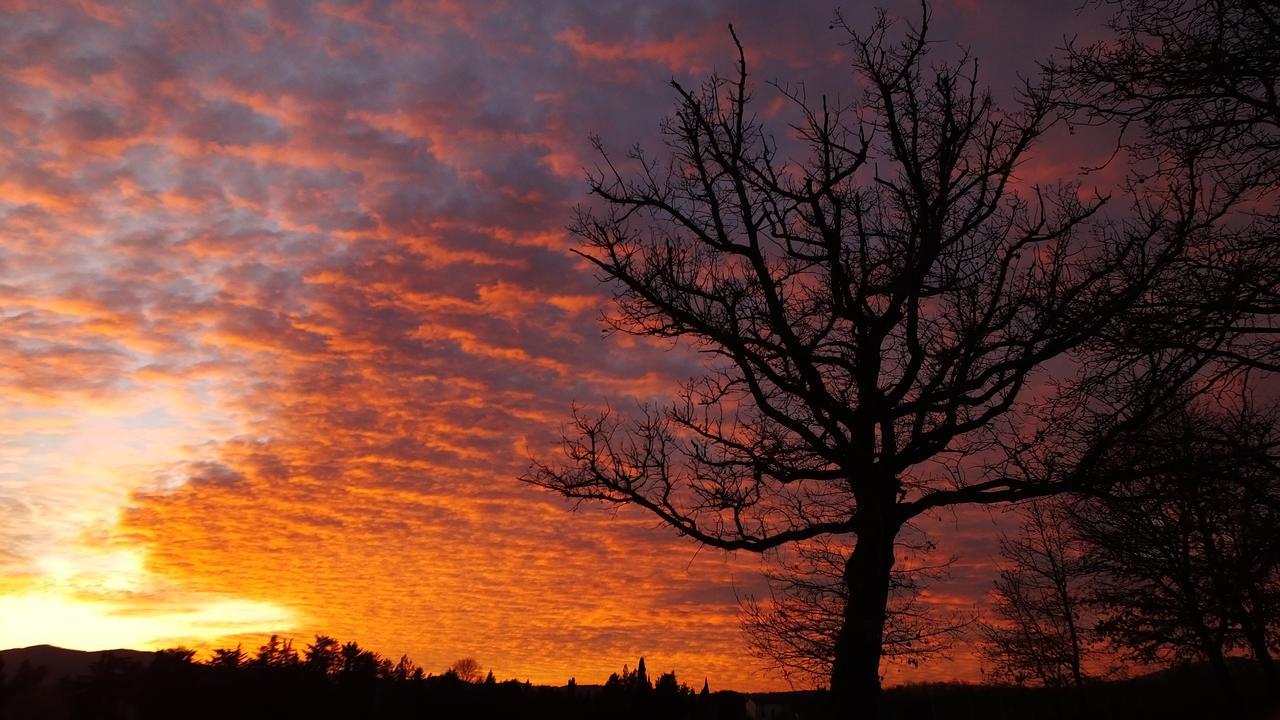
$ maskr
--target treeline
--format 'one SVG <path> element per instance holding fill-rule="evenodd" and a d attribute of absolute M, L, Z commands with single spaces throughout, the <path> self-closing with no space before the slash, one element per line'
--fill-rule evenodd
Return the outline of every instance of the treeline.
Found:
<path fill-rule="evenodd" d="M 472 718 L 501 717 L 542 718 L 680 718 L 717 720 L 744 717 L 744 697 L 735 693 L 710 693 L 705 681 L 700 693 L 677 681 L 674 671 L 650 680 L 642 658 L 635 669 L 613 674 L 604 686 L 579 686 L 573 678 L 561 687 L 538 686 L 513 679 L 498 681 L 490 670 L 482 679 L 478 661 L 462 658 L 440 674 L 428 672 L 404 655 L 397 662 L 356 644 L 321 635 L 299 652 L 292 641 L 274 635 L 252 654 L 239 647 L 218 649 L 205 661 L 197 661 L 194 650 L 179 648 L 158 651 L 146 662 L 111 653 L 102 654 L 82 675 L 50 678 L 46 669 L 25 662 L 7 674 L 0 664 L 0 717 L 57 719 L 240 718 L 342 717 L 361 718 Z"/>
<path fill-rule="evenodd" d="M 43 659 L 2 662 L 26 651 L 0 651 L 0 718 L 7 720 L 43 720 L 189 718 L 511 718 L 729 719 L 819 720 L 828 716 L 826 691 L 753 694 L 710 692 L 705 682 L 699 692 L 678 681 L 673 671 L 650 678 L 644 660 L 611 676 L 604 685 L 538 686 L 515 680 L 499 681 L 471 657 L 459 660 L 441 674 L 428 673 L 404 656 L 397 663 L 352 643 L 340 644 L 322 635 L 299 653 L 289 641 L 274 636 L 251 655 L 238 648 L 224 650 L 199 663 L 190 650 L 180 648 L 150 653 L 131 651 L 88 653 L 44 647 Z M 890 688 L 877 716 L 885 720 L 1019 720 L 1026 718 L 1113 720 L 1154 717 L 1173 720 L 1228 716 L 1214 693 L 1211 669 L 1200 663 L 1127 680 L 1093 679 L 1082 688 L 938 683 Z M 1235 674 L 1247 680 L 1240 688 L 1250 709 L 1243 717 L 1269 718 L 1255 663 L 1235 658 L 1229 661 Z M 56 656 L 74 656 L 79 666 L 70 668 Z"/>

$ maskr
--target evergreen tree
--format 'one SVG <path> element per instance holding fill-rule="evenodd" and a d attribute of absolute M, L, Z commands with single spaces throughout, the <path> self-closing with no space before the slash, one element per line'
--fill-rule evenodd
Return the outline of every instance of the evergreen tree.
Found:
<path fill-rule="evenodd" d="M 654 690 L 656 694 L 664 696 L 674 696 L 680 694 L 680 687 L 676 678 L 675 671 L 664 673 L 661 674 L 655 683 Z"/>
<path fill-rule="evenodd" d="M 642 691 L 647 691 L 652 689 L 652 685 L 647 674 L 644 657 L 641 656 L 634 674 L 633 681 L 634 687 Z"/>
<path fill-rule="evenodd" d="M 211 658 L 208 664 L 213 667 L 221 668 L 227 670 L 235 670 L 244 665 L 247 660 L 247 656 L 243 651 L 241 646 L 237 645 L 235 649 L 221 648 L 215 649 Z"/>
<path fill-rule="evenodd" d="M 298 665 L 300 661 L 297 653 L 293 648 L 291 639 L 281 639 L 278 635 L 272 634 L 268 642 L 259 648 L 257 656 L 254 661 L 259 667 L 270 668 L 283 668 Z"/>
<path fill-rule="evenodd" d="M 337 639 L 324 635 L 316 635 L 314 642 L 306 647 L 304 655 L 304 666 L 310 671 L 327 676 L 336 675 L 341 667 L 342 661 L 340 656 L 342 648 Z"/>

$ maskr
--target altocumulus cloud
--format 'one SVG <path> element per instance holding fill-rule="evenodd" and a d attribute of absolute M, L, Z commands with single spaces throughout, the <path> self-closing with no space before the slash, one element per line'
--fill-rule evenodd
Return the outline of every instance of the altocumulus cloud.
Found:
<path fill-rule="evenodd" d="M 593 682 L 643 653 L 653 666 L 709 675 L 716 686 L 778 687 L 742 656 L 733 592 L 758 586 L 755 559 L 700 552 L 635 513 L 579 512 L 515 482 L 529 448 L 545 449 L 571 401 L 658 397 L 697 369 L 690 353 L 623 338 L 602 341 L 596 319 L 608 298 L 572 254 L 563 226 L 582 193 L 589 132 L 618 145 L 655 138 L 658 119 L 671 102 L 667 78 L 692 79 L 733 60 L 725 23 L 736 22 L 759 78 L 807 79 L 816 87 L 840 87 L 844 70 L 824 2 L 786 10 L 773 3 L 541 3 L 440 3 L 8 3 L 0 28 L 0 389 L 10 401 L 0 413 L 0 587 L 18 603 L 41 597 L 74 625 L 81 645 L 252 642 L 263 632 L 327 632 L 440 669 L 460 655 L 476 655 L 499 673 L 558 683 L 571 675 Z M 984 30 L 964 9 L 942 4 L 937 11 L 977 39 Z M 973 668 L 959 661 L 936 672 L 967 676 Z M 980 571 L 957 601 L 981 595 Z M 3 626 L 0 644 L 17 642 L 16 627 Z"/>

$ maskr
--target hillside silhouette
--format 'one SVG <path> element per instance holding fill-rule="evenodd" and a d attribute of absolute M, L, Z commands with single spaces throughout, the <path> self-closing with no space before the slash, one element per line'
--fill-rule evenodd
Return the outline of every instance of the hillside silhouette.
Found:
<path fill-rule="evenodd" d="M 401 718 L 672 718 L 720 720 L 758 719 L 791 720 L 823 718 L 825 691 L 751 693 L 693 688 L 679 681 L 673 671 L 651 677 L 642 657 L 633 670 L 625 666 L 602 685 L 577 684 L 572 678 L 563 686 L 536 685 L 511 679 L 499 682 L 490 671 L 482 680 L 465 681 L 451 668 L 437 674 L 421 669 L 405 656 L 395 663 L 369 650 L 322 635 L 298 652 L 292 641 L 272 636 L 257 651 L 219 650 L 206 661 L 196 661 L 193 651 L 180 648 L 150 652 L 123 650 L 84 652 L 45 645 L 0 651 L 0 719 L 13 720 L 265 718 L 318 717 Z M 910 685 L 887 689 L 879 717 L 894 720 L 942 718 L 996 720 L 1020 718 L 1123 720 L 1134 718 L 1207 718 L 1220 716 L 1221 707 L 1211 670 L 1202 664 L 1175 667 L 1127 680 L 1092 683 L 1083 689 L 942 683 Z M 1254 662 L 1236 658 L 1231 667 L 1245 693 L 1251 719 L 1270 720 L 1278 709 L 1267 704 L 1261 673 Z M 472 667 L 475 661 L 467 657 L 454 666 Z"/>

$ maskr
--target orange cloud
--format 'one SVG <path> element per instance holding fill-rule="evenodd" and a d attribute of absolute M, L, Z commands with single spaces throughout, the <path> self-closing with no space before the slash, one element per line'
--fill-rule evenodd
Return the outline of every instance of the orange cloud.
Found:
<path fill-rule="evenodd" d="M 579 169 L 592 161 L 587 135 L 600 132 L 612 146 L 656 141 L 670 74 L 698 75 L 734 61 L 724 25 L 734 20 L 761 78 L 814 78 L 815 87 L 840 86 L 839 47 L 821 35 L 829 9 L 717 4 L 676 10 L 511 3 L 490 8 L 449 0 L 435 3 L 285 4 L 209 3 L 142 13 L 94 2 L 7 3 L 0 11 L 0 239 L 0 388 L 10 402 L 0 412 L 0 589 L 25 603 L 39 597 L 81 619 L 78 632 L 150 643 L 258 642 L 255 631 L 329 632 L 440 670 L 458 656 L 474 655 L 501 676 L 597 682 L 643 653 L 653 669 L 676 669 L 687 682 L 709 675 L 713 687 L 778 688 L 785 684 L 743 653 L 734 592 L 760 587 L 757 559 L 700 551 L 638 514 L 570 508 L 517 482 L 527 450 L 549 448 L 571 402 L 662 398 L 699 368 L 697 354 L 650 339 L 600 336 L 595 315 L 609 303 L 564 228 L 574 205 L 586 199 Z M 939 532 L 976 555 L 933 600 L 948 607 L 981 599 L 991 576 L 983 517 Z M 892 679 L 977 676 L 972 656 Z M 1052 152 L 1027 178 L 1051 175 L 1067 160 Z M 238 608 L 253 615 L 252 627 L 223 623 Z M 2 625 L 0 645 L 29 637 Z M 51 615 L 34 629 L 57 629 Z"/>

